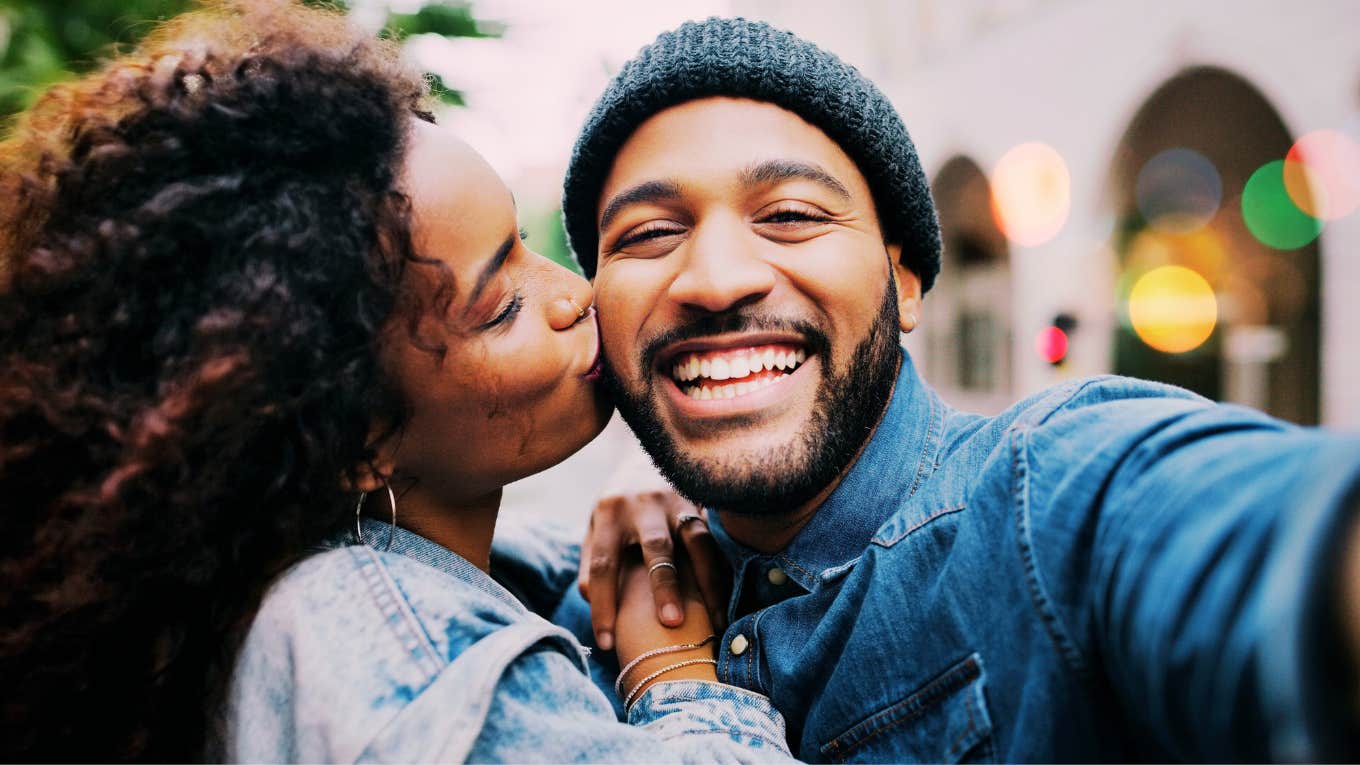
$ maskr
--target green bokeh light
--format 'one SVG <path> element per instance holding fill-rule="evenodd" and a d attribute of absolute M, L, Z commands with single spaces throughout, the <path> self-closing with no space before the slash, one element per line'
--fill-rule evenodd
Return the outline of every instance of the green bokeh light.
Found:
<path fill-rule="evenodd" d="M 1277 249 L 1288 250 L 1305 246 L 1318 236 L 1322 227 L 1321 222 L 1299 209 L 1291 199 L 1284 183 L 1284 160 L 1275 160 L 1264 165 L 1255 171 L 1248 180 L 1242 193 L 1241 202 L 1244 222 L 1254 237 L 1264 244 Z"/>

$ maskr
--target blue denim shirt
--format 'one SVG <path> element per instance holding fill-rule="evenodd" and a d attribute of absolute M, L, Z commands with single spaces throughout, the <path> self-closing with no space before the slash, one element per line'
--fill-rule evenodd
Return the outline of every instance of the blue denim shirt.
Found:
<path fill-rule="evenodd" d="M 534 613 L 501 584 L 456 554 L 413 533 L 397 528 L 390 552 L 346 543 L 306 558 L 271 585 L 239 653 L 225 711 L 223 756 L 230 761 L 268 762 L 661 761 L 717 762 L 787 760 L 783 720 L 764 696 L 712 682 L 675 681 L 653 684 L 632 706 L 627 725 L 617 722 L 610 700 L 589 680 L 585 651 L 569 633 Z M 537 594 L 548 608 L 574 580 L 577 554 L 540 536 L 513 540 L 498 540 L 492 570 L 507 572 L 519 591 Z M 381 549 L 386 543 L 389 525 L 365 519 L 365 538 Z"/>
<path fill-rule="evenodd" d="M 918 377 L 905 354 L 889 407 L 854 467 L 785 550 L 765 556 L 732 541 L 715 513 L 711 528 L 736 572 L 728 629 L 721 648 L 719 678 L 770 697 L 786 717 L 793 752 L 805 761 L 1029 761 L 1317 759 L 1343 723 L 1333 692 L 1341 666 L 1333 651 L 1329 604 L 1340 526 L 1350 515 L 1360 474 L 1360 439 L 1282 423 L 1247 408 L 1216 404 L 1170 386 L 1116 377 L 1076 380 L 1027 399 L 996 418 L 953 411 Z"/>

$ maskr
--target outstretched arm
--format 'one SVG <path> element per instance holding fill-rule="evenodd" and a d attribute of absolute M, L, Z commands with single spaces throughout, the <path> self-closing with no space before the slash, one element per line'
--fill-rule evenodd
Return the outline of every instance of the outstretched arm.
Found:
<path fill-rule="evenodd" d="M 1360 438 L 1288 425 L 1249 410 L 1186 398 L 1116 400 L 1061 412 L 1013 434 L 1013 495 L 1020 501 L 1019 532 L 1034 562 L 1031 586 L 1070 665 L 1079 672 L 1103 672 L 1134 722 L 1171 756 L 1191 760 L 1322 759 L 1356 754 L 1337 747 L 1355 725 L 1336 700 L 1350 697 L 1351 662 L 1345 649 L 1359 645 L 1342 629 L 1343 617 L 1360 610 L 1356 583 L 1342 578 L 1360 551 L 1354 540 L 1355 498 L 1360 482 Z"/>

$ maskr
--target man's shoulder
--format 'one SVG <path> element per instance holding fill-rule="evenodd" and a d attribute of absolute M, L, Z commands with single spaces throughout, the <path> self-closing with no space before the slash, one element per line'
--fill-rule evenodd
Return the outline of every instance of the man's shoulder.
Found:
<path fill-rule="evenodd" d="M 956 412 L 946 422 L 939 465 L 951 464 L 971 475 L 978 475 L 988 461 L 1005 458 L 998 452 L 1016 432 L 1066 432 L 1091 437 L 1114 430 L 1124 430 L 1218 405 L 1192 392 L 1172 385 L 1116 375 L 1103 375 L 1073 379 L 1032 394 L 994 416 L 982 416 Z"/>
<path fill-rule="evenodd" d="M 1100 375 L 1074 379 L 1048 388 L 1026 398 L 1011 407 L 997 418 L 1007 421 L 1010 428 L 1026 428 L 1043 426 L 1056 417 L 1072 415 L 1100 418 L 1116 412 L 1139 410 L 1149 413 L 1189 411 L 1213 406 L 1213 402 L 1188 390 L 1169 384 L 1116 375 Z"/>

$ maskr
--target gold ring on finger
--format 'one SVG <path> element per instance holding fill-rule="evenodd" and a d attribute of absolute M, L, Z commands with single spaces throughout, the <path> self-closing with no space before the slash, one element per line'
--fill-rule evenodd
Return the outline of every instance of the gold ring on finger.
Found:
<path fill-rule="evenodd" d="M 675 527 L 676 531 L 680 530 L 687 524 L 694 521 L 698 521 L 706 524 L 706 520 L 702 516 L 692 513 L 684 513 L 676 517 L 676 523 Z"/>

